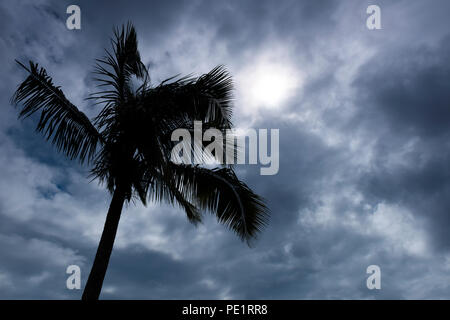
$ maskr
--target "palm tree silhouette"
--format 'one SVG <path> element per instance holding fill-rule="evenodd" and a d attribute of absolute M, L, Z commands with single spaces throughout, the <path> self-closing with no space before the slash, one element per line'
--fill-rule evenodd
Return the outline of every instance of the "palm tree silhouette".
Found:
<path fill-rule="evenodd" d="M 114 36 L 111 41 L 113 52 L 106 51 L 105 57 L 97 60 L 95 71 L 99 91 L 88 97 L 104 107 L 92 121 L 66 98 L 62 91 L 55 85 L 45 69 L 30 61 L 29 68 L 17 61 L 29 74 L 13 95 L 12 102 L 16 105 L 22 105 L 18 118 L 25 118 L 35 114 L 39 115 L 37 130 L 61 152 L 71 159 L 75 159 L 91 167 L 91 177 L 106 185 L 112 197 L 95 259 L 82 296 L 82 300 L 95 300 L 99 297 L 109 261 L 124 203 L 137 199 L 145 205 L 147 200 L 161 201 L 180 206 L 186 213 L 188 220 L 195 224 L 201 221 L 203 212 L 214 213 L 219 221 L 236 232 L 239 237 L 249 243 L 266 223 L 269 212 L 262 199 L 238 179 L 230 165 L 218 165 L 213 169 L 192 164 L 179 164 L 169 161 L 174 144 L 171 140 L 171 134 L 175 128 L 187 128 L 193 132 L 193 120 L 202 121 L 204 128 L 215 128 L 224 133 L 231 128 L 232 98 L 232 79 L 222 65 L 197 78 L 189 77 L 172 77 L 155 86 L 151 86 L 148 70 L 141 61 L 134 27 L 129 23 L 114 30 Z M 140 87 L 133 86 L 137 79 L 140 83 Z"/>

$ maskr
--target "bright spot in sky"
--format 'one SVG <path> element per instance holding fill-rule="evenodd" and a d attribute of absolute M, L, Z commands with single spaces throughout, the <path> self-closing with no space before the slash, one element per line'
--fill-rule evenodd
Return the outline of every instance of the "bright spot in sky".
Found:
<path fill-rule="evenodd" d="M 282 62 L 261 61 L 244 69 L 238 77 L 238 89 L 243 103 L 245 104 L 244 109 L 251 107 L 252 111 L 256 108 L 280 109 L 287 100 L 292 97 L 301 86 L 302 82 L 301 76 L 292 65 Z"/>

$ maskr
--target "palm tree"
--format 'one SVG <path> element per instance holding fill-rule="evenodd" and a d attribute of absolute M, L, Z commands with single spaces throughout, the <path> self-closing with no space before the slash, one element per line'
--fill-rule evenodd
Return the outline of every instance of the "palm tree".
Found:
<path fill-rule="evenodd" d="M 39 115 L 37 130 L 61 152 L 71 159 L 76 159 L 90 167 L 91 177 L 106 185 L 112 197 L 95 259 L 82 296 L 82 300 L 95 300 L 99 297 L 112 250 L 124 202 L 139 200 L 145 205 L 148 200 L 166 202 L 183 208 L 189 221 L 195 224 L 201 222 L 204 211 L 215 214 L 218 220 L 236 233 L 242 240 L 250 242 L 267 222 L 268 210 L 263 200 L 244 183 L 239 180 L 230 165 L 217 165 L 214 169 L 189 163 L 179 164 L 169 160 L 174 143 L 171 139 L 171 134 L 175 128 L 187 128 L 192 131 L 194 120 L 202 121 L 204 127 L 215 128 L 224 133 L 231 128 L 232 98 L 232 79 L 224 67 L 220 66 L 197 78 L 189 77 L 172 77 L 155 86 L 151 86 L 148 69 L 141 61 L 134 27 L 130 24 L 115 29 L 112 41 L 112 52 L 106 51 L 105 57 L 97 60 L 95 71 L 99 91 L 89 97 L 102 106 L 102 110 L 92 121 L 66 98 L 63 92 L 55 85 L 45 69 L 30 61 L 29 68 L 17 61 L 28 72 L 28 76 L 19 86 L 12 98 L 14 105 L 22 104 L 18 118 L 25 118 L 35 114 Z M 137 79 L 140 87 L 133 86 Z"/>

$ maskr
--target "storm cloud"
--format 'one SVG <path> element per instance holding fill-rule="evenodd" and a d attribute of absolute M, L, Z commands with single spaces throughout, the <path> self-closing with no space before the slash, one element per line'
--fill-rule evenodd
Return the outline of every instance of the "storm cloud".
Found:
<path fill-rule="evenodd" d="M 17 112 L 8 101 L 25 74 L 13 62 L 33 60 L 44 66 L 69 99 L 90 117 L 97 115 L 98 107 L 84 99 L 95 90 L 92 75 L 94 60 L 102 56 L 115 26 L 132 21 L 137 29 L 141 54 L 154 84 L 174 74 L 201 74 L 222 63 L 231 71 L 236 84 L 234 122 L 237 127 L 280 129 L 280 170 L 275 176 L 260 176 L 258 165 L 237 165 L 238 176 L 267 200 L 272 219 L 251 249 L 209 215 L 199 227 L 189 224 L 181 209 L 153 203 L 146 207 L 130 205 L 124 210 L 101 298 L 114 299 L 450 299 L 450 290 L 450 64 L 450 30 L 447 15 L 450 8 L 448 1 L 376 1 L 381 9 L 382 30 L 367 30 L 366 23 L 368 1 L 76 1 L 3 1 L 0 5 L 0 59 L 2 63 L 0 102 L 0 299 L 79 299 L 82 291 L 66 289 L 66 267 L 72 263 L 81 266 L 83 287 L 100 237 L 110 197 L 104 188 L 86 179 L 89 170 L 63 158 L 34 131 L 34 119 L 16 120 Z M 65 25 L 67 5 L 76 4 L 81 7 L 81 30 L 68 30 Z M 382 290 L 368 290 L 366 268 L 373 263 L 382 269 Z M 264 93 L 254 86 L 263 78 L 279 78 L 282 84 Z"/>

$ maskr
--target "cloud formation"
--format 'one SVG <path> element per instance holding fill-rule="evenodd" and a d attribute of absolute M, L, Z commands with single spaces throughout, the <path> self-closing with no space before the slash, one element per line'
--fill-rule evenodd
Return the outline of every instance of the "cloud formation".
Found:
<path fill-rule="evenodd" d="M 88 170 L 66 160 L 34 132 L 33 118 L 19 122 L 9 100 L 17 85 L 26 75 L 14 65 L 14 59 L 25 61 L 31 58 L 46 68 L 71 101 L 91 117 L 99 111 L 85 99 L 93 90 L 92 65 L 109 45 L 112 27 L 130 20 L 136 25 L 144 62 L 149 65 L 153 83 L 176 74 L 202 74 L 218 64 L 225 64 L 234 76 L 236 84 L 235 122 L 238 127 L 280 128 L 280 170 L 276 176 L 260 176 L 256 166 L 237 166 L 240 177 L 266 199 L 272 213 L 269 226 L 264 230 L 254 248 L 249 248 L 210 216 L 197 228 L 188 223 L 181 209 L 156 204 L 129 206 L 124 210 L 102 294 L 102 298 L 173 299 L 327 299 L 331 298 L 392 299 L 450 298 L 450 214 L 449 138 L 450 134 L 450 70 L 447 62 L 450 52 L 447 13 L 450 5 L 447 1 L 379 1 L 382 13 L 382 30 L 368 30 L 365 23 L 368 1 L 166 1 L 141 1 L 132 3 L 121 1 L 80 1 L 83 29 L 69 32 L 65 26 L 67 1 L 14 1 L 0 3 L 0 58 L 7 72 L 1 74 L 0 101 L 0 298 L 80 298 L 82 292 L 67 290 L 65 268 L 71 264 L 81 265 L 83 286 L 95 253 L 109 202 L 109 195 L 102 187 L 86 179 Z M 267 105 L 249 87 L 262 78 L 263 90 L 273 90 L 270 80 L 278 77 L 291 89 Z M 372 264 L 380 265 L 382 275 L 382 290 L 368 290 L 366 286 L 366 267 Z"/>

